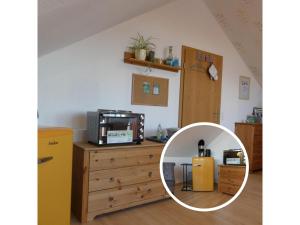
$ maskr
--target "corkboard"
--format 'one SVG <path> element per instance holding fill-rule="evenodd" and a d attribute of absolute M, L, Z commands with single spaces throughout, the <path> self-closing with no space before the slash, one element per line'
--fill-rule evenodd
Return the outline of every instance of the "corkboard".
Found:
<path fill-rule="evenodd" d="M 142 105 L 163 106 L 168 106 L 168 91 L 169 79 L 162 78 L 142 75 L 136 74 L 132 74 L 132 91 L 131 104 L 136 105 Z"/>

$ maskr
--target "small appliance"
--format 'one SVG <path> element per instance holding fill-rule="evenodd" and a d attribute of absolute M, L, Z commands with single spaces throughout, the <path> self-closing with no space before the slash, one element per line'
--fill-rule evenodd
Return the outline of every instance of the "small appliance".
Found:
<path fill-rule="evenodd" d="M 178 128 L 168 128 L 166 129 L 167 131 L 168 138 L 170 138 L 180 129 Z"/>
<path fill-rule="evenodd" d="M 130 111 L 118 110 L 111 110 L 99 109 L 95 112 L 87 112 L 87 122 L 88 142 L 101 146 L 103 145 L 122 144 L 140 144 L 144 139 L 144 127 L 145 115 L 141 113 L 134 113 Z"/>
<path fill-rule="evenodd" d="M 203 139 L 201 139 L 200 141 L 199 139 L 198 146 L 198 157 L 204 157 L 205 155 L 205 148 L 204 150 L 205 146 L 205 143 Z"/>
<path fill-rule="evenodd" d="M 242 150 L 240 149 L 230 149 L 228 150 L 224 150 L 223 153 L 223 164 L 226 165 L 244 165 L 244 155 Z"/>
<path fill-rule="evenodd" d="M 211 157 L 211 150 L 209 149 L 205 149 L 205 154 L 204 152 L 205 157 Z"/>

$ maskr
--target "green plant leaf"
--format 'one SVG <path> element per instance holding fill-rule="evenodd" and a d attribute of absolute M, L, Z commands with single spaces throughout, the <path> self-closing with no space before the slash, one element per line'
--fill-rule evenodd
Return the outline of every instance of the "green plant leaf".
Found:
<path fill-rule="evenodd" d="M 154 39 L 152 36 L 151 36 L 146 39 L 145 39 L 143 35 L 141 35 L 138 31 L 137 36 L 138 37 L 131 37 L 131 41 L 132 39 L 133 41 L 129 47 L 129 48 L 133 50 L 138 49 L 140 49 L 151 50 L 156 48 L 156 45 L 150 41 Z"/>

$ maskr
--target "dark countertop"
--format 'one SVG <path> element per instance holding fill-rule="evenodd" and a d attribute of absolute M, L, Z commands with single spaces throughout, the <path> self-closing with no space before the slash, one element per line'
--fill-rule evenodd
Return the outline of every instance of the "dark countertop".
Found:
<path fill-rule="evenodd" d="M 126 149 L 131 148 L 129 149 L 136 148 L 146 147 L 159 146 L 163 146 L 166 144 L 164 143 L 160 143 L 147 140 L 144 140 L 141 144 L 137 144 L 111 145 L 99 146 L 91 144 L 87 142 L 76 142 L 72 144 L 75 146 L 81 148 L 85 150 L 93 150 L 91 151 L 99 150 L 118 149 Z"/>

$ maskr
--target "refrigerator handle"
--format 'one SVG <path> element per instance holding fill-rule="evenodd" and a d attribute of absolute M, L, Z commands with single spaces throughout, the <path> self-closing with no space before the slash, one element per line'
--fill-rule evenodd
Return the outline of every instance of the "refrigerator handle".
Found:
<path fill-rule="evenodd" d="M 41 164 L 49 161 L 53 159 L 53 156 L 49 156 L 49 157 L 38 158 L 38 164 Z"/>

